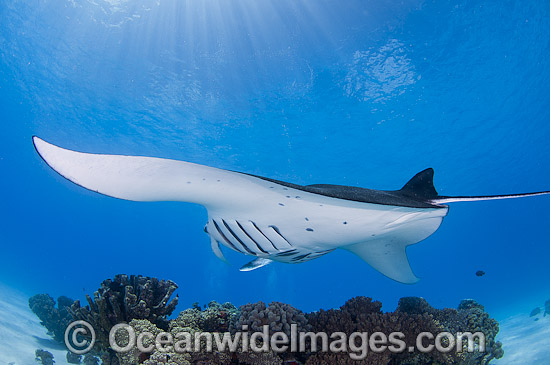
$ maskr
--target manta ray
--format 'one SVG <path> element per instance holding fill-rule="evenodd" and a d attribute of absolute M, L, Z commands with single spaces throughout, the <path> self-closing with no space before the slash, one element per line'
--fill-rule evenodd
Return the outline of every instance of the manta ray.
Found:
<path fill-rule="evenodd" d="M 217 257 L 226 261 L 219 245 L 255 258 L 239 270 L 249 271 L 276 261 L 286 263 L 302 263 L 319 257 L 340 248 L 354 253 L 385 276 L 402 283 L 411 284 L 418 281 L 408 262 L 406 248 L 427 238 L 439 228 L 448 211 L 446 203 L 513 198 L 550 194 L 550 191 L 519 194 L 484 196 L 440 196 L 433 185 L 434 170 L 430 167 L 418 173 L 399 190 L 387 191 L 348 186 L 320 184 L 304 186 L 260 176 L 221 169 L 183 161 L 150 157 L 83 153 L 61 148 L 34 136 L 33 143 L 38 153 L 49 166 L 63 177 L 87 189 L 112 197 L 134 201 L 175 201 L 195 203 L 205 206 L 209 217 L 204 229 L 210 238 L 212 250 Z"/>

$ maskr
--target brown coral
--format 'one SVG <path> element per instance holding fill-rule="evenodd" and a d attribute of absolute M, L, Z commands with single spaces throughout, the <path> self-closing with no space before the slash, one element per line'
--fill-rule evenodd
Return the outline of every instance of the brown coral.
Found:
<path fill-rule="evenodd" d="M 288 304 L 277 302 L 272 302 L 267 306 L 261 301 L 256 303 L 244 305 L 240 307 L 241 314 L 235 325 L 234 331 L 240 331 L 246 324 L 249 331 L 261 332 L 264 325 L 268 325 L 270 334 L 277 332 L 284 332 L 290 337 L 291 325 L 296 323 L 298 331 L 309 331 L 311 327 L 308 322 L 304 313 Z"/>
<path fill-rule="evenodd" d="M 84 320 L 91 324 L 96 331 L 98 345 L 104 349 L 108 348 L 108 334 L 113 325 L 120 323 L 127 323 L 134 319 L 146 319 L 161 329 L 168 329 L 167 316 L 171 314 L 177 304 L 178 296 L 170 300 L 173 293 L 177 288 L 176 284 L 169 280 L 159 280 L 155 278 L 131 275 L 116 275 L 113 280 L 108 279 L 102 282 L 100 288 L 94 294 L 93 300 L 87 295 L 88 306 L 80 307 L 80 302 L 76 301 L 69 310 L 74 319 Z"/>

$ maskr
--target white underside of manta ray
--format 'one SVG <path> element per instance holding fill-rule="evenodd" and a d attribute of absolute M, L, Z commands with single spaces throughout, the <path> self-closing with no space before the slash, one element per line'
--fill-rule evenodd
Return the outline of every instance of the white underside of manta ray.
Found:
<path fill-rule="evenodd" d="M 47 164 L 64 177 L 78 185 L 108 196 L 135 201 L 180 201 L 204 205 L 209 213 L 205 231 L 210 237 L 213 251 L 220 259 L 225 260 L 219 245 L 256 258 L 240 269 L 246 272 L 275 261 L 287 263 L 300 263 L 319 257 L 339 248 L 352 252 L 383 274 L 396 281 L 410 284 L 418 281 L 410 267 L 406 253 L 406 247 L 423 240 L 436 232 L 448 211 L 448 206 L 441 204 L 454 202 L 512 198 L 548 194 L 550 191 L 512 195 L 447 197 L 438 195 L 433 185 L 433 169 L 429 168 L 417 174 L 402 189 L 395 191 L 384 191 L 336 185 L 314 185 L 302 186 L 261 177 L 176 160 L 148 157 L 81 153 L 61 148 L 33 136 L 34 147 Z"/>

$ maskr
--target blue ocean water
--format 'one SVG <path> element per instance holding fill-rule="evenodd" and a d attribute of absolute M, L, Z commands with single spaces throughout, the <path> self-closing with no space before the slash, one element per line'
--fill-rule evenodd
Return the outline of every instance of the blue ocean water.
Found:
<path fill-rule="evenodd" d="M 228 252 L 229 266 L 211 254 L 209 239 L 202 231 L 207 213 L 201 206 L 177 202 L 137 203 L 110 198 L 82 189 L 59 176 L 44 163 L 32 148 L 32 134 L 63 147 L 88 152 L 154 156 L 188 161 L 303 184 L 326 183 L 397 190 L 416 173 L 430 166 L 436 170 L 435 185 L 441 195 L 481 195 L 550 190 L 550 4 L 546 1 L 301 1 L 5 0 L 0 5 L 0 215 L 0 281 L 29 294 L 43 293 L 81 298 L 97 289 L 101 281 L 120 273 L 149 275 L 178 282 L 181 310 L 195 302 L 230 301 L 237 305 L 260 300 L 286 302 L 305 311 L 341 306 L 351 296 L 366 295 L 382 301 L 386 310 L 392 310 L 402 296 L 421 296 L 437 307 L 455 307 L 462 298 L 476 298 L 497 319 L 527 311 L 549 299 L 550 197 L 453 204 L 439 231 L 408 250 L 411 265 L 421 282 L 407 286 L 388 279 L 348 252 L 339 251 L 300 265 L 277 264 L 244 274 L 237 269 L 251 258 Z M 481 278 L 474 274 L 480 269 L 487 273 Z"/>

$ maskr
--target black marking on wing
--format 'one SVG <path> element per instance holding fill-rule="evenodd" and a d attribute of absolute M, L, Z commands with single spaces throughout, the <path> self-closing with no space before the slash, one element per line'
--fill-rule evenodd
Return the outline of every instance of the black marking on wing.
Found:
<path fill-rule="evenodd" d="M 258 244 L 244 228 L 237 220 L 236 222 L 239 227 L 246 235 L 256 246 L 260 251 L 267 254 L 267 252 Z"/>
<path fill-rule="evenodd" d="M 309 256 L 310 255 L 309 253 L 307 254 L 300 255 L 292 259 L 292 261 L 297 262 L 295 261 L 300 261 Z"/>
<path fill-rule="evenodd" d="M 235 233 L 230 227 L 225 220 L 222 219 L 222 222 L 226 228 L 230 233 L 241 245 L 246 251 L 252 255 L 256 255 L 256 253 L 246 246 L 246 245 Z"/>
<path fill-rule="evenodd" d="M 299 252 L 295 249 L 291 249 L 293 250 L 290 250 L 278 253 L 278 254 L 275 255 L 279 257 L 284 257 L 293 255 Z"/>
<path fill-rule="evenodd" d="M 280 251 L 280 249 L 276 247 L 274 243 L 263 233 L 255 223 L 256 222 L 250 221 L 259 233 L 261 233 L 271 244 L 275 250 Z"/>
<path fill-rule="evenodd" d="M 273 229 L 279 236 L 291 246 L 293 246 L 281 233 L 277 226 L 272 225 L 268 226 Z"/>
<path fill-rule="evenodd" d="M 217 231 L 227 244 L 228 244 L 236 251 L 243 253 L 246 253 L 241 250 L 240 250 L 228 239 L 220 228 L 218 224 L 215 220 L 212 220 Z"/>
<path fill-rule="evenodd" d="M 323 251 L 311 253 L 309 257 L 310 260 L 316 258 L 317 258 L 333 251 L 334 251 L 334 249 L 330 249 L 330 250 Z"/>

